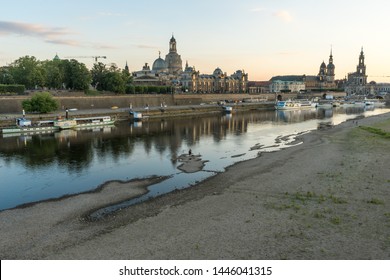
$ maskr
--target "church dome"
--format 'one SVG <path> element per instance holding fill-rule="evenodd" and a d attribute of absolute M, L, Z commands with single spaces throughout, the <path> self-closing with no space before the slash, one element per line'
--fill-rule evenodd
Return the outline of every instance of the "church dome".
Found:
<path fill-rule="evenodd" d="M 165 61 L 160 57 L 154 61 L 152 68 L 153 71 L 163 71 L 167 70 L 167 66 Z"/>
<path fill-rule="evenodd" d="M 333 63 L 329 63 L 327 67 L 327 69 L 335 69 L 335 65 Z"/>
<path fill-rule="evenodd" d="M 216 68 L 213 73 L 213 76 L 219 77 L 223 75 L 223 73 L 221 69 L 220 68 Z"/>
<path fill-rule="evenodd" d="M 326 68 L 326 65 L 324 61 L 323 61 L 320 67 L 321 69 Z"/>

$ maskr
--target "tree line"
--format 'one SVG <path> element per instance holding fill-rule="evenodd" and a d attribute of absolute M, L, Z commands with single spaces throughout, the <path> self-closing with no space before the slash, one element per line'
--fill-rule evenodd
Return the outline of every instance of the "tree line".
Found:
<path fill-rule="evenodd" d="M 74 59 L 68 60 L 55 59 L 51 60 L 39 61 L 33 56 L 25 56 L 16 60 L 9 65 L 0 67 L 0 84 L 3 85 L 3 91 L 11 89 L 13 93 L 11 84 L 20 92 L 20 86 L 24 86 L 28 90 L 40 89 L 59 90 L 87 91 L 92 87 L 98 91 L 104 91 L 123 94 L 124 93 L 132 94 L 135 93 L 168 93 L 172 92 L 172 88 L 168 86 L 141 86 L 132 84 L 133 79 L 129 71 L 120 69 L 114 64 L 110 65 L 106 65 L 100 62 L 94 64 L 90 71 L 85 64 L 81 63 Z"/>

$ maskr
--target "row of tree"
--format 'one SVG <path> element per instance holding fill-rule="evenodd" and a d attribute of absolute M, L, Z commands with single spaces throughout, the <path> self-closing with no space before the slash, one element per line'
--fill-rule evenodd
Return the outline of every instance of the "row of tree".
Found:
<path fill-rule="evenodd" d="M 41 61 L 37 60 L 34 56 L 23 56 L 7 66 L 0 67 L 0 84 L 10 85 L 15 84 L 24 85 L 26 89 L 33 89 L 42 88 L 55 89 L 80 90 L 87 91 L 91 85 L 96 89 L 100 91 L 108 91 L 118 93 L 125 93 L 127 85 L 131 84 L 132 79 L 130 73 L 125 70 L 120 70 L 116 65 L 107 66 L 100 62 L 95 64 L 90 72 L 84 64 L 73 59 L 69 60 L 63 60 L 57 59 Z"/>

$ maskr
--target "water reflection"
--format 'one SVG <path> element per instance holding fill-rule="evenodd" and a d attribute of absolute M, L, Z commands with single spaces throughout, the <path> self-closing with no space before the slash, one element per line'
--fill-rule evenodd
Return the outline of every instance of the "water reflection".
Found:
<path fill-rule="evenodd" d="M 153 175 L 172 176 L 168 185 L 179 188 L 223 170 L 228 165 L 257 156 L 258 148 L 266 151 L 285 146 L 294 139 L 287 137 L 283 143 L 282 136 L 300 133 L 308 130 L 317 129 L 318 121 L 324 119 L 336 124 L 350 117 L 367 113 L 361 108 L 346 108 L 346 109 L 295 111 L 265 111 L 235 112 L 231 115 L 216 115 L 216 116 L 150 120 L 135 123 L 121 122 L 114 126 L 84 130 L 69 130 L 52 133 L 27 136 L 12 136 L 4 135 L 0 140 L 0 174 L 2 181 L 0 188 L 0 210 L 26 203 L 94 189 L 103 182 L 110 180 L 127 180 L 138 177 L 145 177 Z M 176 168 L 179 163 L 175 160 L 181 153 L 186 153 L 189 149 L 202 155 L 202 160 L 207 160 L 205 171 L 190 175 L 183 174 Z M 386 112 L 386 109 L 369 112 L 373 114 Z"/>

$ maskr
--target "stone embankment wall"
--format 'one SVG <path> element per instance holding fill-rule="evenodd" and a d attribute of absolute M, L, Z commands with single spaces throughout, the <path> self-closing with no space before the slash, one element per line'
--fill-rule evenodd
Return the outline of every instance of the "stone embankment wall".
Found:
<path fill-rule="evenodd" d="M 241 100 L 246 98 L 250 98 L 250 96 L 246 94 L 211 94 L 207 95 L 183 94 L 177 94 L 173 95 L 169 94 L 164 94 L 132 95 L 114 95 L 92 96 L 86 96 L 74 94 L 68 94 L 71 96 L 66 96 L 65 94 L 57 95 L 55 93 L 54 97 L 59 103 L 61 110 L 66 108 L 89 109 L 106 109 L 115 106 L 121 108 L 130 107 L 130 105 L 134 108 L 146 107 L 146 105 L 153 106 L 160 106 L 161 104 L 165 104 L 169 106 L 178 105 L 198 105 L 202 103 L 207 103 L 222 100 Z M 31 94 L 26 96 L 6 97 L 0 97 L 0 113 L 17 113 L 22 111 L 22 101 L 31 98 Z"/>
<path fill-rule="evenodd" d="M 67 108 L 88 109 L 106 109 L 115 106 L 122 108 L 130 107 L 137 108 L 145 107 L 146 105 L 153 106 L 159 106 L 162 104 L 166 104 L 167 106 L 180 105 L 198 105 L 202 103 L 206 103 L 217 102 L 223 100 L 236 101 L 240 101 L 244 100 L 249 101 L 258 101 L 262 100 L 275 101 L 275 94 L 258 94 L 254 95 L 246 94 L 168 94 L 123 95 L 113 95 L 91 96 L 86 96 L 82 93 L 73 93 L 65 92 L 63 93 L 54 93 L 54 98 L 60 103 L 60 110 L 63 110 Z M 30 98 L 35 93 L 30 93 L 29 95 L 12 97 L 0 97 L 0 113 L 18 113 L 22 111 L 22 101 Z M 282 94 L 283 99 L 296 98 L 298 94 Z M 339 96 L 345 96 L 345 93 L 332 94 L 334 97 Z M 317 96 L 321 96 L 321 94 L 314 95 L 310 95 L 310 97 Z"/>

